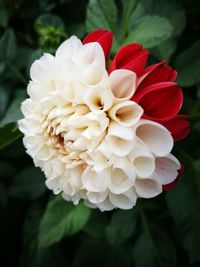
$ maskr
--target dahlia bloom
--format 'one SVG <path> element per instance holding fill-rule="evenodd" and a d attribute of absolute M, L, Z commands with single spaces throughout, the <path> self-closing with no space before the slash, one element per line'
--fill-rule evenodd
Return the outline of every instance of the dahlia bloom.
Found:
<path fill-rule="evenodd" d="M 40 167 L 46 175 L 46 186 L 56 194 L 61 193 L 64 199 L 73 201 L 76 205 L 82 198 L 87 206 L 104 210 L 110 210 L 114 208 L 129 209 L 136 205 L 137 198 L 152 198 L 161 193 L 164 188 L 168 189 L 173 185 L 181 168 L 180 162 L 171 153 L 175 141 L 184 138 L 189 132 L 189 126 L 184 115 L 178 115 L 183 99 L 182 91 L 174 80 L 177 72 L 165 65 L 165 61 L 146 67 L 149 52 L 145 50 L 138 44 L 130 44 L 120 49 L 107 69 L 106 65 L 112 42 L 112 33 L 104 30 L 98 30 L 91 33 L 81 42 L 77 37 L 73 36 L 61 44 L 54 56 L 46 53 L 32 64 L 30 72 L 31 80 L 27 89 L 29 96 L 22 104 L 23 119 L 19 121 L 19 127 L 24 135 L 23 141 L 28 153 L 33 159 L 35 165 Z"/>

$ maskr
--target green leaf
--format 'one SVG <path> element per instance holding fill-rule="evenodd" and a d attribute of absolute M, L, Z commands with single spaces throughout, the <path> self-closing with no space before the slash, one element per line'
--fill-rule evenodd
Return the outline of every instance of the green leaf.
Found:
<path fill-rule="evenodd" d="M 10 123 L 1 128 L 0 126 L 0 150 L 1 150 L 8 146 L 14 142 L 22 136 L 21 132 L 18 130 L 15 123 Z"/>
<path fill-rule="evenodd" d="M 63 27 L 64 29 L 64 23 L 60 17 L 50 14 L 44 14 L 40 16 L 39 16 L 36 21 L 36 27 L 40 27 L 40 23 L 41 24 L 48 26 L 59 27 Z"/>
<path fill-rule="evenodd" d="M 112 245 L 117 245 L 125 243 L 133 234 L 136 229 L 137 221 L 138 221 L 137 210 L 133 209 L 134 210 L 126 211 L 115 211 L 111 219 L 111 223 L 107 226 L 106 231 L 107 238 L 108 242 Z"/>
<path fill-rule="evenodd" d="M 46 190 L 44 174 L 41 172 L 39 168 L 31 167 L 25 169 L 14 177 L 13 178 L 11 184 L 9 188 L 9 195 L 15 198 L 21 199 L 24 200 L 33 200 L 38 198 L 43 195 Z"/>
<path fill-rule="evenodd" d="M 132 14 L 138 3 L 138 0 L 124 0 L 122 3 L 123 7 L 123 11 L 121 20 L 120 31 L 119 37 L 122 41 L 123 39 L 126 34 L 128 30 L 128 26 L 130 18 Z"/>
<path fill-rule="evenodd" d="M 2 127 L 6 125 L 6 124 L 13 123 L 13 122 L 17 123 L 18 120 L 22 118 L 22 114 L 20 109 L 22 101 L 25 100 L 26 96 L 27 96 L 25 91 L 19 90 L 18 89 L 15 93 L 14 99 L 12 103 L 10 105 L 6 113 L 4 118 L 0 121 L 0 127 Z"/>
<path fill-rule="evenodd" d="M 16 52 L 16 44 L 15 37 L 14 33 L 12 29 L 7 29 L 1 37 L 0 42 L 0 60 L 3 61 L 10 61 L 14 59 Z"/>
<path fill-rule="evenodd" d="M 16 169 L 14 165 L 15 164 L 13 164 L 9 162 L 4 160 L 0 160 L 0 168 L 1 172 L 0 173 L 0 177 L 4 177 L 3 178 L 11 176 L 16 173 Z"/>
<path fill-rule="evenodd" d="M 168 192 L 167 197 L 167 202 L 172 216 L 173 216 L 175 223 L 179 235 L 180 241 L 184 248 L 187 252 L 189 257 L 190 263 L 194 263 L 200 260 L 200 248 L 198 245 L 200 242 L 200 222 L 199 218 L 200 210 L 200 183 L 198 173 L 196 173 L 194 168 L 193 161 L 190 156 L 182 152 L 182 160 L 185 166 L 185 173 L 180 179 L 177 185 L 172 190 Z"/>
<path fill-rule="evenodd" d="M 44 249 L 38 248 L 38 244 L 37 240 L 39 227 L 41 218 L 44 210 L 44 203 L 40 201 L 35 203 L 28 208 L 23 229 L 23 251 L 21 256 L 20 267 L 42 267 L 46 266 L 51 267 L 65 267 L 66 265 L 65 259 L 60 247 L 56 246 L 49 247 Z"/>
<path fill-rule="evenodd" d="M 0 219 L 1 219 L 3 215 L 4 217 L 4 213 L 3 212 L 5 211 L 7 204 L 8 201 L 7 192 L 6 188 L 1 184 L 0 185 Z"/>
<path fill-rule="evenodd" d="M 175 52 L 177 47 L 177 42 L 173 39 L 175 38 L 171 38 L 167 40 L 160 45 L 159 45 L 157 49 L 158 49 L 159 59 L 161 60 L 166 59 L 168 62 L 172 56 Z"/>
<path fill-rule="evenodd" d="M 200 53 L 199 55 L 200 47 L 200 40 L 194 43 L 191 47 L 178 55 L 175 62 L 175 66 L 178 71 L 179 74 L 177 80 L 180 84 L 182 86 L 191 86 L 197 84 L 200 80 L 199 70 L 200 68 Z"/>
<path fill-rule="evenodd" d="M 5 7 L 0 7 L 0 26 L 1 26 L 5 28 L 7 27 L 8 19 L 8 15 L 6 10 Z"/>
<path fill-rule="evenodd" d="M 48 205 L 41 222 L 39 236 L 39 247 L 46 247 L 51 245 L 59 241 L 66 236 L 72 235 L 80 231 L 86 224 L 89 219 L 91 210 L 81 203 L 75 206 L 70 202 L 63 200 L 61 196 L 57 196 L 52 199 L 48 204 Z"/>
<path fill-rule="evenodd" d="M 97 210 L 92 210 L 90 218 L 88 222 L 84 228 L 85 229 L 83 229 L 86 234 L 97 239 L 99 238 L 103 238 L 105 235 L 105 229 L 108 224 L 108 219 L 106 215 L 106 213 L 102 213 L 101 211 Z"/>
<path fill-rule="evenodd" d="M 140 43 L 146 48 L 151 48 L 159 45 L 169 38 L 172 33 L 173 29 L 172 26 L 169 21 L 165 18 L 164 18 L 157 16 L 148 16 L 150 17 L 146 17 L 137 24 L 130 33 L 124 42 L 124 44 L 133 43 L 133 42 Z"/>
<path fill-rule="evenodd" d="M 131 251 L 129 246 L 110 246 L 104 239 L 90 238 L 86 238 L 84 236 L 80 245 L 77 249 L 77 251 L 73 260 L 72 267 L 84 267 L 82 266 L 95 267 L 127 267 L 132 266 L 131 263 Z"/>
<path fill-rule="evenodd" d="M 163 233 L 158 231 L 151 231 L 149 234 L 145 232 L 142 232 L 139 236 L 134 244 L 132 255 L 133 255 L 133 259 L 135 264 L 134 266 L 141 267 L 154 266 L 167 267 L 176 267 L 176 253 L 174 245 L 170 239 Z"/>
<path fill-rule="evenodd" d="M 87 31 L 91 31 L 95 29 L 104 29 L 108 30 L 115 31 L 117 20 L 117 9 L 114 0 L 90 0 L 88 5 L 86 19 L 86 23 Z"/>
<path fill-rule="evenodd" d="M 39 45 L 42 49 L 43 47 L 45 51 L 53 52 L 56 50 L 62 39 L 66 37 L 64 23 L 60 17 L 54 15 L 48 14 L 44 14 L 37 19 L 35 24 L 36 32 L 38 33 L 39 37 Z"/>
<path fill-rule="evenodd" d="M 143 7 L 146 14 L 151 15 L 158 15 L 167 19 L 168 19 L 172 26 L 173 26 L 173 30 L 172 35 L 174 37 L 178 35 L 184 30 L 186 22 L 186 18 L 184 10 L 181 8 L 180 4 L 175 1 L 171 0 L 170 1 L 162 0 L 156 1 L 158 0 L 151 0 L 147 1 L 145 0 L 141 0 L 141 3 Z"/>
<path fill-rule="evenodd" d="M 22 116 L 21 109 L 20 111 L 21 102 L 25 99 L 26 95 L 25 91 L 19 90 L 17 90 L 15 94 L 14 100 L 11 103 L 4 117 L 0 122 L 0 149 L 2 149 L 9 145 L 15 141 L 22 136 L 22 135 L 18 129 L 17 126 L 17 122 Z"/>
<path fill-rule="evenodd" d="M 10 92 L 11 91 L 7 88 L 3 86 L 0 86 L 0 116 L 2 116 L 5 111 L 8 104 L 8 103 Z"/>

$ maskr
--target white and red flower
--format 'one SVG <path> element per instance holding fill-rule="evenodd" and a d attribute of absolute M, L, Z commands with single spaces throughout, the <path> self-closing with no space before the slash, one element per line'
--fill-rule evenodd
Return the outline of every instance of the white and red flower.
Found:
<path fill-rule="evenodd" d="M 31 79 L 27 89 L 30 97 L 22 103 L 23 119 L 19 121 L 19 128 L 24 134 L 23 141 L 29 155 L 33 158 L 35 165 L 40 167 L 46 175 L 46 186 L 56 194 L 62 193 L 63 198 L 73 201 L 76 205 L 81 198 L 90 207 L 97 207 L 101 210 L 110 210 L 114 208 L 129 209 L 135 205 L 137 198 L 151 198 L 161 193 L 163 188 L 167 190 L 174 184 L 181 169 L 180 163 L 171 153 L 175 141 L 185 138 L 189 132 L 189 126 L 186 115 L 179 115 L 183 100 L 183 93 L 175 81 L 176 71 L 165 65 L 166 61 L 146 67 L 149 51 L 145 50 L 138 44 L 130 44 L 120 49 L 107 69 L 106 65 L 112 42 L 112 31 L 98 30 L 87 35 L 83 42 L 73 36 L 60 45 L 55 55 L 45 54 L 33 63 L 30 71 Z"/>

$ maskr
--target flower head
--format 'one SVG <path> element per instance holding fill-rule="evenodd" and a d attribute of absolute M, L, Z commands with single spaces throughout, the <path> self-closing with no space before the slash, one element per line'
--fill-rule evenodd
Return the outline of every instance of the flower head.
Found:
<path fill-rule="evenodd" d="M 89 207 L 97 207 L 102 210 L 110 210 L 114 208 L 129 209 L 135 205 L 138 197 L 151 198 L 161 193 L 163 188 L 168 188 L 176 179 L 181 166 L 179 162 L 171 153 L 175 141 L 184 138 L 190 131 L 184 115 L 178 115 L 183 99 L 182 91 L 174 81 L 177 73 L 170 67 L 166 66 L 165 61 L 146 68 L 146 64 L 149 52 L 137 44 L 128 45 L 120 49 L 107 71 L 106 62 L 112 43 L 112 33 L 104 30 L 99 30 L 89 34 L 82 43 L 79 39 L 73 36 L 60 45 L 54 56 L 45 54 L 33 63 L 30 70 L 31 80 L 27 88 L 29 96 L 22 104 L 23 119 L 19 121 L 19 128 L 24 134 L 23 141 L 29 155 L 33 158 L 35 165 L 40 167 L 45 173 L 47 187 L 56 194 L 61 193 L 64 199 L 73 201 L 76 205 L 82 198 Z"/>

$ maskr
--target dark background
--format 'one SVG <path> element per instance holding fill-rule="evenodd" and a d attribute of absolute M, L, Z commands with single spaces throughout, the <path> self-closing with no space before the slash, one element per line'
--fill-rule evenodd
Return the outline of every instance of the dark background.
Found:
<path fill-rule="evenodd" d="M 199 140 L 200 128 L 200 0 L 176 0 L 172 1 L 162 0 L 143 0 L 139 1 L 133 0 L 116 1 L 108 0 L 25 0 L 0 1 L 0 252 L 1 266 L 44 267 L 82 266 L 95 267 L 103 266 L 168 267 L 196 267 L 200 266 L 200 146 Z M 110 56 L 129 38 L 134 42 L 140 42 L 151 51 L 150 64 L 165 59 L 179 71 L 178 81 L 183 90 L 185 98 L 182 112 L 190 114 L 191 134 L 187 139 L 176 144 L 174 154 L 185 164 L 185 173 L 172 190 L 150 200 L 139 200 L 135 208 L 128 211 L 117 210 L 103 213 L 96 210 L 88 210 L 82 205 L 77 209 L 70 203 L 62 201 L 60 197 L 54 197 L 45 187 L 43 174 L 33 166 L 32 159 L 27 156 L 21 140 L 22 136 L 17 127 L 17 120 L 21 117 L 20 110 L 20 104 L 26 97 L 26 88 L 29 78 L 29 71 L 31 63 L 45 51 L 53 53 L 60 43 L 72 34 L 82 38 L 97 25 L 101 28 L 106 28 L 115 32 L 116 43 Z M 121 28 L 125 20 L 124 13 L 128 22 L 125 28 Z M 128 4 L 131 4 L 130 12 L 126 12 Z M 136 34 L 139 26 L 140 34 Z"/>

